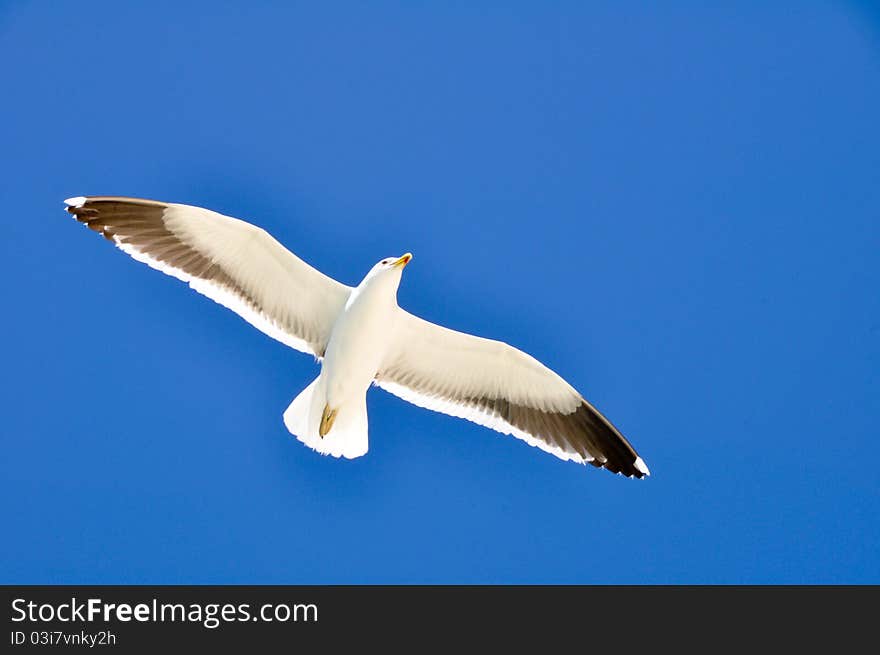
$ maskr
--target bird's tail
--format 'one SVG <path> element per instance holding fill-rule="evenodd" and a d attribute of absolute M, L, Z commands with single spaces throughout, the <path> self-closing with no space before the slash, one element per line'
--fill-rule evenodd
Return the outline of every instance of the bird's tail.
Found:
<path fill-rule="evenodd" d="M 284 422 L 287 428 L 297 439 L 320 453 L 336 457 L 355 458 L 366 454 L 368 447 L 368 426 L 365 394 L 357 400 L 353 400 L 337 408 L 327 408 L 325 380 L 322 373 L 294 399 L 283 415 Z M 329 430 L 325 430 L 324 436 L 320 435 L 322 419 L 325 415 L 325 408 L 336 411 Z"/>

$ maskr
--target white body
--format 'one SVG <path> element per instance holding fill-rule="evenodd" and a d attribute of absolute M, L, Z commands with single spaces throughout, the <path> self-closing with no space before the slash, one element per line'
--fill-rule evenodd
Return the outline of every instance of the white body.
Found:
<path fill-rule="evenodd" d="M 298 439 L 321 453 L 350 458 L 362 456 L 368 451 L 368 423 L 366 409 L 366 394 L 384 361 L 393 337 L 395 319 L 399 312 L 396 297 L 402 266 L 392 269 L 380 262 L 352 292 L 332 327 L 318 378 L 293 401 L 284 415 L 285 425 Z M 331 430 L 322 437 L 318 431 L 325 408 L 335 410 L 337 414 Z"/>
<path fill-rule="evenodd" d="M 334 324 L 322 364 L 322 373 L 327 383 L 327 403 L 335 409 L 353 398 L 366 393 L 382 363 L 391 340 L 394 317 L 398 308 L 395 297 L 396 287 L 392 287 L 378 276 L 368 277 L 352 293 L 341 314 Z"/>

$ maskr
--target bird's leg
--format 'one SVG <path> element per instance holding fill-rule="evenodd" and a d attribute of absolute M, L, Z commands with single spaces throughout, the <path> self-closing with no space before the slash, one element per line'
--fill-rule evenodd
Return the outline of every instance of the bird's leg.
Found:
<path fill-rule="evenodd" d="M 322 439 L 330 431 L 337 415 L 338 409 L 330 409 L 329 405 L 325 405 L 322 416 L 319 428 L 319 434 Z"/>

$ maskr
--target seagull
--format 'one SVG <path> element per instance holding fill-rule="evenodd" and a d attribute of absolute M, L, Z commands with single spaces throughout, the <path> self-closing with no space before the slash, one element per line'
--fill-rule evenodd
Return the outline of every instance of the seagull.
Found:
<path fill-rule="evenodd" d="M 404 268 L 412 261 L 412 254 L 386 258 L 375 264 L 356 287 L 347 286 L 317 271 L 256 225 L 199 207 L 130 197 L 90 196 L 65 199 L 68 213 L 140 262 L 188 283 L 191 288 L 233 311 L 260 330 L 289 347 L 314 356 L 322 367 L 317 378 L 296 396 L 282 416 L 286 428 L 303 443 L 322 454 L 351 459 L 367 454 L 368 444 L 366 393 L 372 384 L 418 406 L 465 419 L 522 440 L 561 459 L 586 464 L 629 477 L 644 478 L 650 470 L 623 435 L 605 417 L 560 376 L 529 355 L 505 343 L 448 329 L 417 317 L 398 306 L 397 293 Z"/>

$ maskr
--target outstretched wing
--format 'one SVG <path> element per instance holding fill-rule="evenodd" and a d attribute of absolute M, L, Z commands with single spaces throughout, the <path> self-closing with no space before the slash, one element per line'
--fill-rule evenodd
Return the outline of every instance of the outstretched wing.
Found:
<path fill-rule="evenodd" d="M 395 323 L 393 344 L 375 382 L 378 386 L 418 406 L 469 420 L 503 433 L 513 435 L 564 460 L 586 463 L 628 476 L 641 478 L 650 474 L 647 466 L 617 429 L 561 377 L 529 355 L 504 343 L 447 329 L 400 310 Z"/>
<path fill-rule="evenodd" d="M 68 212 L 91 229 L 101 234 L 135 259 L 187 283 L 195 290 L 232 310 L 266 334 L 300 351 L 322 357 L 334 322 L 349 296 L 351 289 L 316 270 L 290 252 L 265 231 L 249 223 L 198 207 L 125 197 L 79 197 L 66 200 Z"/>

